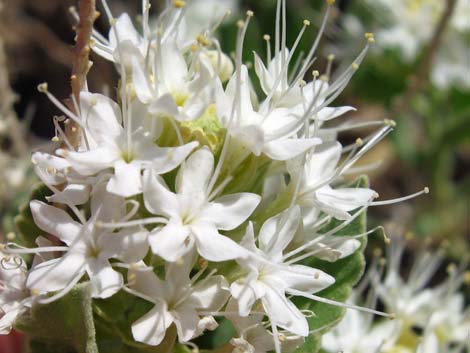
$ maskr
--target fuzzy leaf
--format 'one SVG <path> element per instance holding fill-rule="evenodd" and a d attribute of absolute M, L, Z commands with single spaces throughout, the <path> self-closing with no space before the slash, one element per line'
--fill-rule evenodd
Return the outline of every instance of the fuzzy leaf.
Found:
<path fill-rule="evenodd" d="M 16 328 L 31 337 L 33 342 L 31 346 L 33 353 L 69 353 L 98 353 L 95 337 L 95 328 L 93 319 L 91 291 L 90 287 L 88 283 L 84 283 L 76 286 L 64 297 L 50 304 L 44 305 L 37 305 L 33 307 L 30 313 L 17 322 Z"/>

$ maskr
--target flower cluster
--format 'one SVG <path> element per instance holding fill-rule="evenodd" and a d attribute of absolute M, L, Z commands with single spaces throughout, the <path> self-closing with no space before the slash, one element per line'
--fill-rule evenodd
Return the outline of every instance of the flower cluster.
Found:
<path fill-rule="evenodd" d="M 12 242 L 1 246 L 2 264 L 14 262 L 13 271 L 2 265 L 0 306 L 5 315 L 0 319 L 2 332 L 7 332 L 17 317 L 32 306 L 51 303 L 65 296 L 79 282 L 89 281 L 93 298 L 106 299 L 123 290 L 152 304 L 152 308 L 130 325 L 134 341 L 156 346 L 162 343 L 170 327 L 176 328 L 179 342 L 190 345 L 193 338 L 218 327 L 214 317 L 223 316 L 233 322 L 239 336 L 230 340 L 235 352 L 292 351 L 311 333 L 306 315 L 290 298 L 297 296 L 319 301 L 324 299 L 314 294 L 336 283 L 333 276 L 303 263 L 304 259 L 313 257 L 332 262 L 349 256 L 361 247 L 361 239 L 371 232 L 336 236 L 369 207 L 394 201 L 373 201 L 378 196 L 372 189 L 346 184 L 346 175 L 367 170 L 368 166 L 356 167 L 356 162 L 393 129 L 394 123 L 388 120 L 369 123 L 379 127 L 376 133 L 343 147 L 337 139 L 338 132 L 360 128 L 363 124 L 346 123 L 336 126 L 329 123 L 355 108 L 329 106 L 342 91 L 358 68 L 374 38 L 369 32 L 366 36 L 366 45 L 349 68 L 332 79 L 332 59 L 328 60 L 323 73 L 315 70 L 309 75 L 332 2 L 328 0 L 327 13 L 312 48 L 302 60 L 293 64 L 297 45 L 310 24 L 307 20 L 291 49 L 286 46 L 286 0 L 278 1 L 274 56 L 269 42 L 266 61 L 255 54 L 253 74 L 242 61 L 243 43 L 252 12 L 238 22 L 237 49 L 233 59 L 223 52 L 214 34 L 223 17 L 208 24 L 202 32 L 196 33 L 188 28 L 184 1 L 174 0 L 151 25 L 149 21 L 149 2 L 143 1 L 142 32 L 137 31 L 127 13 L 115 18 L 104 0 L 103 5 L 111 28 L 107 38 L 95 31 L 91 43 L 91 50 L 115 65 L 119 75 L 116 99 L 84 89 L 78 97 L 72 97 L 73 112 L 50 93 L 46 83 L 38 87 L 63 112 L 64 117 L 55 119 L 57 147 L 54 154 L 35 152 L 32 159 L 36 173 L 50 191 L 46 199 L 30 201 L 30 208 L 35 224 L 44 232 L 36 240 L 37 248 L 24 248 Z M 261 98 L 255 95 L 250 74 L 256 75 L 263 92 Z M 63 130 L 64 124 L 80 136 L 76 146 Z M 29 269 L 18 255 L 34 254 L 34 260 Z"/>
<path fill-rule="evenodd" d="M 396 320 L 383 320 L 373 321 L 371 317 L 356 311 L 349 311 L 341 323 L 323 337 L 323 348 L 328 352 L 339 352 L 351 353 L 368 352 L 439 353 L 444 352 L 451 353 L 470 352 L 470 307 L 466 307 L 464 294 L 460 290 L 463 284 L 470 285 L 470 274 L 467 260 L 458 267 L 453 263 L 447 266 L 448 277 L 438 285 L 431 287 L 431 280 L 436 277 L 439 268 L 443 266 L 443 250 L 434 251 L 426 250 L 419 252 L 406 279 L 402 275 L 402 259 L 406 250 L 407 238 L 393 237 L 388 249 L 384 279 L 382 279 L 383 267 L 385 260 L 376 258 L 360 286 L 356 290 L 350 301 L 357 302 L 366 295 L 362 292 L 369 286 L 366 306 L 374 307 L 378 301 L 394 314 Z"/>

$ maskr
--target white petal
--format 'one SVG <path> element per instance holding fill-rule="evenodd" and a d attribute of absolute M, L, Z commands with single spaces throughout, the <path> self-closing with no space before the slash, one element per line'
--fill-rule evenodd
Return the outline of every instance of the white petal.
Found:
<path fill-rule="evenodd" d="M 230 291 L 233 297 L 233 298 L 237 299 L 239 315 L 243 317 L 248 316 L 251 311 L 251 309 L 256 300 L 264 296 L 265 294 L 265 289 L 263 285 L 258 284 L 256 280 L 248 281 L 250 280 L 245 280 L 242 282 L 235 282 L 231 284 Z"/>
<path fill-rule="evenodd" d="M 144 103 L 149 103 L 153 98 L 153 91 L 149 77 L 148 73 L 144 72 L 144 66 L 135 56 L 132 60 L 132 80 L 136 94 L 139 100 Z"/>
<path fill-rule="evenodd" d="M 193 287 L 193 291 L 191 296 L 190 301 L 195 304 L 195 307 L 199 309 L 203 309 L 206 311 L 216 311 L 220 309 L 227 301 L 230 294 L 228 290 L 228 283 L 223 276 L 214 276 L 206 281 L 199 282 Z"/>
<path fill-rule="evenodd" d="M 107 185 L 107 191 L 114 194 L 124 197 L 128 197 L 136 195 L 142 192 L 141 171 L 142 166 L 140 161 L 134 161 L 127 163 L 122 160 L 117 160 L 114 165 L 114 175 L 109 181 Z"/>
<path fill-rule="evenodd" d="M 186 61 L 183 56 L 181 51 L 177 48 L 176 44 L 170 41 L 163 45 L 161 49 L 161 58 L 162 70 L 161 74 L 163 75 L 162 78 L 167 87 L 171 91 L 177 90 L 187 81 L 188 71 Z"/>
<path fill-rule="evenodd" d="M 194 245 L 189 228 L 174 222 L 170 222 L 160 230 L 151 232 L 149 236 L 149 242 L 153 253 L 170 262 L 175 262 L 190 251 Z"/>
<path fill-rule="evenodd" d="M 311 138 L 309 139 L 289 139 L 275 140 L 271 142 L 267 143 L 263 146 L 263 152 L 272 159 L 281 161 L 291 159 L 307 151 L 312 147 L 321 143 L 321 140 L 317 138 Z"/>
<path fill-rule="evenodd" d="M 206 147 L 203 147 L 192 154 L 186 161 L 178 173 L 177 180 L 176 189 L 178 193 L 190 195 L 206 191 L 213 171 L 214 157 L 210 150 Z"/>
<path fill-rule="evenodd" d="M 136 341 L 145 343 L 149 345 L 155 346 L 161 343 L 165 336 L 165 333 L 168 328 L 173 322 L 173 317 L 169 311 L 168 311 L 165 303 L 159 303 L 151 310 L 132 324 L 132 328 L 131 328 L 133 336 Z"/>
<path fill-rule="evenodd" d="M 161 115 L 173 117 L 177 117 L 179 114 L 179 110 L 177 105 L 173 97 L 169 94 L 164 94 L 156 100 L 151 103 L 148 108 L 149 112 L 155 115 Z"/>
<path fill-rule="evenodd" d="M 199 317 L 193 306 L 186 304 L 182 305 L 172 312 L 177 330 L 180 342 L 186 342 L 194 337 L 198 329 Z"/>
<path fill-rule="evenodd" d="M 150 170 L 145 170 L 143 177 L 143 193 L 145 206 L 147 210 L 156 215 L 160 215 L 170 217 L 176 217 L 179 213 L 179 209 L 178 200 L 175 194 L 168 189 L 164 181 L 160 176 L 156 176 L 154 172 Z"/>
<path fill-rule="evenodd" d="M 254 53 L 255 61 L 255 71 L 259 79 L 259 81 L 263 90 L 266 95 L 268 95 L 273 87 L 274 80 L 270 73 L 265 66 L 263 62 L 256 52 Z"/>
<path fill-rule="evenodd" d="M 159 149 L 155 151 L 154 158 L 153 158 L 149 167 L 157 173 L 162 174 L 166 173 L 174 169 L 182 163 L 186 158 L 195 148 L 199 146 L 199 143 L 194 141 L 184 145 L 177 147 L 156 147 Z"/>
<path fill-rule="evenodd" d="M 110 167 L 112 167 L 115 161 L 121 158 L 120 151 L 113 146 L 109 145 L 83 152 L 77 152 L 61 150 L 55 151 L 59 155 L 63 155 L 75 170 L 80 174 L 86 176 L 90 176 Z"/>
<path fill-rule="evenodd" d="M 65 182 L 65 178 L 64 174 L 66 170 L 70 167 L 70 163 L 66 159 L 51 155 L 46 153 L 40 152 L 36 152 L 32 154 L 32 159 L 36 173 L 43 182 L 47 184 L 54 185 L 60 184 Z"/>
<path fill-rule="evenodd" d="M 136 263 L 144 258 L 148 251 L 149 246 L 148 243 L 148 233 L 146 230 L 139 227 L 135 227 L 133 228 L 126 228 L 116 233 L 110 233 L 104 234 L 98 238 L 98 245 L 100 249 L 103 249 L 103 256 L 110 258 L 117 258 L 127 263 Z"/>
<path fill-rule="evenodd" d="M 148 296 L 152 298 L 165 298 L 165 282 L 160 279 L 153 271 L 153 267 L 146 267 L 141 261 L 141 265 L 136 269 L 132 269 L 129 271 L 129 275 L 133 274 L 132 280 L 130 280 L 132 288 L 143 294 Z"/>
<path fill-rule="evenodd" d="M 90 132 L 94 140 L 99 143 L 107 139 L 112 140 L 116 139 L 123 131 L 121 124 L 121 112 L 118 104 L 106 96 L 99 94 L 93 94 L 89 92 L 83 91 L 80 94 L 80 107 L 81 115 L 84 119 L 84 124 L 87 132 Z"/>
<path fill-rule="evenodd" d="M 259 195 L 251 193 L 239 193 L 237 194 L 225 195 L 208 204 L 208 206 L 202 211 L 201 218 L 213 221 L 218 229 L 225 230 L 232 230 L 240 225 L 251 215 L 258 205 L 261 200 Z"/>
<path fill-rule="evenodd" d="M 289 292 L 289 288 L 310 293 L 316 293 L 332 285 L 335 281 L 334 277 L 327 274 L 322 271 L 307 266 L 299 265 L 290 265 L 276 270 L 275 275 L 283 281 L 286 285 L 286 291 Z"/>
<path fill-rule="evenodd" d="M 329 178 L 333 173 L 340 159 L 342 146 L 339 142 L 333 141 L 335 142 L 328 142 L 316 147 L 314 153 L 309 156 L 306 165 L 306 178 L 308 185 L 315 185 Z"/>
<path fill-rule="evenodd" d="M 373 190 L 365 188 L 348 188 L 332 189 L 328 187 L 324 187 L 317 191 L 316 195 L 319 201 L 332 207 L 338 209 L 342 211 L 351 211 L 355 209 L 366 205 L 373 197 L 375 193 Z"/>
<path fill-rule="evenodd" d="M 230 260 L 238 258 L 242 258 L 247 256 L 246 250 L 229 238 L 218 233 L 214 225 L 200 222 L 200 223 L 191 226 L 192 231 L 194 232 L 196 244 L 199 254 L 207 260 L 217 262 Z"/>
<path fill-rule="evenodd" d="M 350 111 L 354 111 L 357 110 L 353 107 L 349 106 L 344 106 L 340 107 L 326 107 L 322 109 L 317 113 L 317 117 L 320 121 L 324 121 L 331 120 L 344 114 Z"/>
<path fill-rule="evenodd" d="M 68 203 L 75 205 L 81 205 L 87 202 L 89 198 L 90 188 L 88 185 L 78 184 L 68 184 L 63 190 L 58 193 L 46 198 L 50 202 L 67 204 Z"/>
<path fill-rule="evenodd" d="M 116 47 L 118 43 L 118 39 L 120 42 L 128 40 L 137 46 L 140 42 L 142 38 L 139 33 L 135 28 L 133 24 L 131 19 L 127 13 L 124 13 L 118 17 L 114 26 L 114 28 L 111 28 L 109 34 L 110 45 L 113 47 Z M 119 38 L 116 38 L 115 30 L 118 34 Z"/>
<path fill-rule="evenodd" d="M 26 284 L 28 288 L 36 290 L 40 292 L 50 292 L 59 290 L 64 288 L 73 281 L 82 276 L 85 271 L 85 259 L 83 255 L 75 253 L 67 254 L 59 258 L 44 262 L 38 265 L 30 271 Z"/>
<path fill-rule="evenodd" d="M 281 261 L 283 251 L 293 239 L 296 232 L 300 224 L 300 210 L 298 206 L 296 206 L 283 212 L 278 215 L 267 220 L 263 225 L 259 233 L 259 243 L 260 248 L 264 253 L 268 254 L 271 260 L 276 262 Z"/>
<path fill-rule="evenodd" d="M 82 226 L 71 218 L 70 215 L 63 210 L 53 207 L 40 201 L 34 200 L 30 202 L 30 206 L 33 218 L 37 226 L 49 234 L 51 234 L 57 237 L 62 241 L 69 245 L 75 241 L 80 234 Z"/>
<path fill-rule="evenodd" d="M 122 275 L 119 272 L 115 271 L 107 261 L 97 261 L 89 262 L 87 271 L 90 278 L 92 289 L 92 298 L 100 298 L 104 299 L 110 297 L 116 293 L 122 288 L 124 283 Z"/>
<path fill-rule="evenodd" d="M 308 323 L 305 317 L 293 303 L 286 298 L 284 294 L 271 287 L 266 286 L 266 291 L 264 297 L 261 299 L 266 312 L 274 324 L 290 332 L 303 337 L 307 337 L 309 334 L 309 328 Z"/>

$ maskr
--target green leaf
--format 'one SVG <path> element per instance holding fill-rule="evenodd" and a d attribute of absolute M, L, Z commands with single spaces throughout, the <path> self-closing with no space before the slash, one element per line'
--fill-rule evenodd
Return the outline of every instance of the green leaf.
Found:
<path fill-rule="evenodd" d="M 365 263 L 363 254 L 363 250 L 366 244 L 364 239 L 361 249 L 350 256 L 332 263 L 320 260 L 316 258 L 308 259 L 304 264 L 321 270 L 335 277 L 336 283 L 316 295 L 321 297 L 341 302 L 345 302 L 350 295 L 353 287 L 360 279 L 364 271 Z M 313 311 L 314 316 L 308 319 L 310 330 L 316 330 L 316 333 L 311 336 L 306 340 L 305 344 L 295 351 L 297 353 L 313 353 L 318 352 L 321 346 L 321 335 L 329 330 L 341 320 L 345 313 L 345 309 L 341 307 L 322 303 L 304 298 L 296 298 L 294 301 L 299 308 Z M 354 221 L 340 232 L 338 235 L 352 235 L 362 233 L 366 231 L 366 216 L 365 212 Z M 368 183 L 367 178 L 363 177 L 357 183 L 357 187 L 367 187 Z M 338 222 L 332 222 L 331 227 L 337 226 Z"/>
<path fill-rule="evenodd" d="M 70 352 L 83 353 L 98 353 L 95 337 L 95 328 L 93 319 L 91 291 L 89 283 L 84 283 L 76 286 L 65 296 L 58 300 L 50 304 L 34 306 L 29 314 L 21 318 L 16 324 L 16 328 L 31 337 L 33 342 L 31 346 L 33 353 L 66 353 Z"/>

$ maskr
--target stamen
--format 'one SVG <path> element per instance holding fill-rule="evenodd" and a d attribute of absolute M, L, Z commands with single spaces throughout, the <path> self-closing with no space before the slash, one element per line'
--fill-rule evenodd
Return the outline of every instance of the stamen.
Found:
<path fill-rule="evenodd" d="M 130 227 L 141 226 L 152 224 L 156 224 L 160 223 L 165 224 L 169 222 L 166 218 L 158 217 L 152 217 L 154 218 L 149 218 L 124 222 L 108 222 L 110 223 L 102 222 L 97 222 L 96 225 L 97 228 L 113 229 Z"/>
<path fill-rule="evenodd" d="M 371 206 L 377 206 L 388 205 L 401 202 L 420 196 L 424 194 L 428 194 L 429 193 L 429 189 L 430 188 L 426 187 L 424 189 L 420 191 L 410 195 L 399 198 L 382 201 L 378 201 L 374 202 L 371 203 Z"/>

